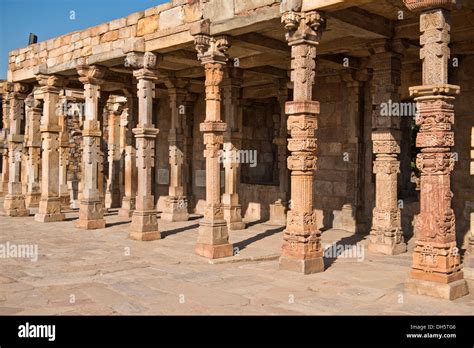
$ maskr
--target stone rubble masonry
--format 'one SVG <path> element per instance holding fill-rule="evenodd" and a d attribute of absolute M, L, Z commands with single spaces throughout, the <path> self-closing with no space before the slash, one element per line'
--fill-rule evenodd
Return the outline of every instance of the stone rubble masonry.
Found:
<path fill-rule="evenodd" d="M 9 74 L 16 76 L 29 76 L 33 78 L 36 73 L 53 73 L 68 69 L 73 69 L 82 64 L 85 58 L 89 64 L 101 61 L 103 57 L 114 58 L 124 58 L 128 52 L 136 51 L 141 52 L 156 50 L 162 47 L 186 43 L 192 43 L 193 39 L 189 32 L 192 25 L 204 19 L 217 18 L 228 19 L 243 16 L 251 12 L 270 7 L 278 8 L 279 0 L 255 0 L 249 1 L 231 0 L 195 0 L 173 1 L 142 11 L 80 31 L 70 33 L 45 41 L 30 45 L 24 48 L 14 50 L 9 53 Z M 276 16 L 278 12 L 274 11 L 269 15 Z"/>

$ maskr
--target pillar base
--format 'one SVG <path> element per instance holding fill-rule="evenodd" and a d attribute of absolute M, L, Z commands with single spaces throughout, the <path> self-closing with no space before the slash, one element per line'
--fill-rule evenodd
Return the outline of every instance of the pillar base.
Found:
<path fill-rule="evenodd" d="M 133 213 L 135 209 L 135 200 L 128 197 L 124 197 L 122 201 L 122 205 L 120 209 L 118 211 L 118 216 L 121 217 L 128 218 L 132 217 Z"/>
<path fill-rule="evenodd" d="M 246 224 L 242 221 L 241 212 L 241 206 L 239 205 L 225 205 L 224 203 L 223 208 L 224 218 L 227 222 L 228 230 L 241 230 L 245 229 Z"/>
<path fill-rule="evenodd" d="M 195 252 L 199 255 L 211 259 L 228 257 L 233 256 L 233 246 L 228 241 L 228 231 L 227 222 L 222 218 L 208 219 L 210 218 L 204 218 L 200 221 L 198 241 L 195 247 Z"/>
<path fill-rule="evenodd" d="M 270 219 L 266 224 L 270 225 L 279 226 L 286 226 L 287 222 L 287 208 L 286 203 L 281 201 L 282 200 L 279 200 L 273 204 L 270 204 Z"/>
<path fill-rule="evenodd" d="M 472 245 L 470 245 L 471 250 L 468 250 L 465 255 L 464 258 L 463 268 L 464 278 L 474 280 L 474 250 L 472 250 Z"/>
<path fill-rule="evenodd" d="M 177 197 L 171 196 L 166 198 L 165 206 L 161 215 L 161 220 L 173 222 L 182 221 L 189 221 L 189 215 L 187 209 L 187 197 Z"/>
<path fill-rule="evenodd" d="M 306 275 L 309 274 L 324 272 L 324 261 L 323 257 L 320 257 L 312 259 L 297 259 L 282 255 L 279 260 L 279 266 L 280 270 L 283 270 L 295 272 L 302 273 Z"/>
<path fill-rule="evenodd" d="M 132 217 L 134 210 L 132 210 L 124 208 L 120 208 L 118 211 L 118 217 L 128 218 Z"/>
<path fill-rule="evenodd" d="M 27 193 L 25 199 L 26 207 L 29 208 L 35 208 L 39 207 L 39 203 L 41 198 L 41 193 L 37 192 L 39 193 Z"/>
<path fill-rule="evenodd" d="M 103 218 L 103 204 L 101 200 L 95 201 L 91 201 L 85 200 L 80 202 L 79 213 L 79 219 L 75 223 L 75 227 L 77 228 L 89 230 L 105 228 L 106 224 L 105 220 Z"/>
<path fill-rule="evenodd" d="M 235 231 L 236 230 L 244 230 L 246 228 L 246 224 L 244 222 L 240 221 L 241 222 L 231 222 L 227 224 L 229 230 Z"/>
<path fill-rule="evenodd" d="M 60 196 L 61 208 L 63 210 L 69 210 L 71 209 L 71 205 L 70 196 L 69 194 L 65 195 Z"/>
<path fill-rule="evenodd" d="M 89 230 L 102 229 L 106 227 L 106 222 L 104 219 L 90 220 L 82 220 L 80 219 L 75 221 L 75 227 L 81 229 Z"/>
<path fill-rule="evenodd" d="M 13 217 L 22 217 L 29 216 L 29 212 L 30 213 L 28 209 L 26 209 L 25 199 L 23 195 L 11 195 L 7 194 L 5 197 L 4 204 L 5 215 Z"/>
<path fill-rule="evenodd" d="M 461 297 L 466 296 L 469 292 L 467 283 L 465 279 L 461 279 L 447 284 L 442 283 L 409 278 L 405 284 L 405 289 L 409 292 L 420 295 L 424 295 L 450 300 L 454 300 Z"/>
<path fill-rule="evenodd" d="M 158 229 L 158 223 L 156 215 L 156 211 L 152 210 L 150 211 L 134 211 L 132 217 L 132 222 L 130 227 L 129 238 L 134 240 L 145 241 L 149 241 L 161 239 L 161 234 Z"/>
<path fill-rule="evenodd" d="M 50 213 L 52 214 L 36 213 L 34 219 L 38 222 L 48 223 L 51 222 L 57 222 L 64 221 L 65 217 L 65 214 L 61 213 Z"/>
<path fill-rule="evenodd" d="M 397 255 L 402 254 L 407 252 L 407 246 L 405 242 L 397 244 L 391 245 L 387 244 L 369 243 L 368 248 L 369 252 L 377 253 L 381 254 L 390 255 Z"/>
<path fill-rule="evenodd" d="M 229 257 L 233 256 L 234 252 L 232 244 L 228 244 L 214 245 L 209 244 L 197 243 L 195 247 L 195 251 L 198 255 L 206 258 L 213 259 Z"/>

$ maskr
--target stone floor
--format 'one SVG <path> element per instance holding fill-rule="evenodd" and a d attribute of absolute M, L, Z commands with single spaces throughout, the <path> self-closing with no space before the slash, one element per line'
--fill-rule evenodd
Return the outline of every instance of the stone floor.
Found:
<path fill-rule="evenodd" d="M 194 255 L 193 248 L 197 237 L 198 217 L 186 223 L 159 222 L 164 239 L 151 242 L 138 242 L 127 239 L 128 220 L 119 218 L 113 210 L 106 217 L 108 225 L 106 229 L 93 231 L 78 230 L 72 226 L 78 212 L 67 213 L 67 221 L 48 224 L 37 223 L 32 218 L 11 218 L 0 215 L 0 245 L 38 244 L 38 260 L 11 257 L 0 259 L 0 315 L 41 314 L 215 314 L 236 315 L 280 314 L 285 315 L 314 314 L 318 315 L 339 314 L 360 315 L 373 314 L 402 315 L 406 314 L 437 315 L 451 314 L 472 315 L 474 311 L 474 294 L 452 302 L 404 293 L 403 284 L 409 272 L 410 254 L 394 257 L 369 254 L 366 249 L 363 261 L 347 257 L 326 259 L 326 272 L 307 276 L 279 270 L 277 260 L 282 238 L 282 228 L 263 224 L 253 224 L 247 230 L 231 232 L 231 240 L 239 254 L 231 258 L 209 261 Z M 365 246 L 367 241 L 340 230 L 331 230 L 323 233 L 323 243 L 328 244 L 335 242 L 345 246 L 357 242 Z M 474 290 L 474 282 L 469 281 L 470 288 Z"/>

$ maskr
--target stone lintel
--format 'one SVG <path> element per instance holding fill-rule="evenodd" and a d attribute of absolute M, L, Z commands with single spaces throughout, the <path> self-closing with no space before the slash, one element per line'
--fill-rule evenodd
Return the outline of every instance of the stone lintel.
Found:
<path fill-rule="evenodd" d="M 417 97 L 438 96 L 436 95 L 444 96 L 442 95 L 449 96 L 459 95 L 461 91 L 460 86 L 448 84 L 438 84 L 434 85 L 426 85 L 414 86 L 409 88 L 410 96 Z"/>

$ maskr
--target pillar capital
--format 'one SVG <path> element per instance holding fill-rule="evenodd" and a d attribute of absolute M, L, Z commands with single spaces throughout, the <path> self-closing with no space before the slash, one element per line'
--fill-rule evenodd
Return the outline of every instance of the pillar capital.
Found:
<path fill-rule="evenodd" d="M 306 44 L 315 45 L 319 44 L 323 31 L 325 28 L 326 22 L 325 17 L 323 12 L 314 11 L 306 12 L 300 12 L 292 10 L 282 12 L 282 16 L 281 20 L 284 25 L 287 32 L 286 34 L 286 38 L 290 46 L 291 45 Z"/>
<path fill-rule="evenodd" d="M 214 64 L 224 64 L 228 61 L 228 57 L 227 52 L 231 45 L 231 40 L 230 36 L 223 35 L 214 37 L 207 34 L 202 34 L 202 33 L 194 36 L 195 47 L 198 53 L 198 58 L 203 65 Z"/>
<path fill-rule="evenodd" d="M 80 65 L 76 67 L 79 77 L 79 81 L 84 84 L 99 85 L 103 84 L 104 80 L 103 79 L 106 73 L 106 68 L 100 66 L 94 65 Z"/>
<path fill-rule="evenodd" d="M 446 9 L 451 10 L 456 4 L 456 0 L 404 0 L 405 5 L 409 10 L 414 11 L 425 11 L 433 9 Z"/>
<path fill-rule="evenodd" d="M 53 93 L 58 93 L 59 95 L 60 90 L 65 84 L 65 78 L 61 76 L 57 75 L 49 75 L 39 74 L 41 75 L 36 75 L 36 79 L 39 85 L 41 90 Z"/>

